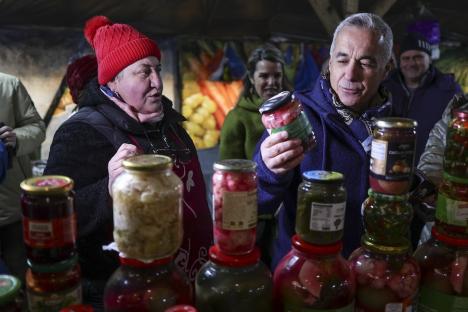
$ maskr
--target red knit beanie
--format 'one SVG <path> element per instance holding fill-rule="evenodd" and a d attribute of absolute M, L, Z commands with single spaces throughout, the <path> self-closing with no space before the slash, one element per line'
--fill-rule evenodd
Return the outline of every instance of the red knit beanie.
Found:
<path fill-rule="evenodd" d="M 126 24 L 113 24 L 106 16 L 95 16 L 87 21 L 84 30 L 84 34 L 87 40 L 95 50 L 98 64 L 98 80 L 99 84 L 103 85 L 110 81 L 121 71 L 128 66 L 139 60 L 149 56 L 156 56 L 160 61 L 161 55 L 156 42 L 139 32 L 131 26 Z"/>
<path fill-rule="evenodd" d="M 78 104 L 79 93 L 83 90 L 85 86 L 91 79 L 97 75 L 97 61 L 95 55 L 86 55 L 76 60 L 67 66 L 66 79 L 74 103 Z"/>

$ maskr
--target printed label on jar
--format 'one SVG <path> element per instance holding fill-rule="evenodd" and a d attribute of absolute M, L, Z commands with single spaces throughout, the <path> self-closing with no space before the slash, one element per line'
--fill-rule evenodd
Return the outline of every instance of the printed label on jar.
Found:
<path fill-rule="evenodd" d="M 290 138 L 299 138 L 304 142 L 308 142 L 309 138 L 313 134 L 312 128 L 304 112 L 300 112 L 302 113 L 292 122 L 282 127 L 277 128 L 273 129 L 268 129 L 269 133 L 272 134 L 282 131 L 287 131 Z"/>
<path fill-rule="evenodd" d="M 40 220 L 32 220 L 27 217 L 23 218 L 23 226 L 24 240 L 27 245 L 34 248 L 51 248 L 60 247 L 69 244 L 73 244 L 76 239 L 76 225 L 75 214 L 65 218 L 56 218 L 48 221 Z"/>
<path fill-rule="evenodd" d="M 446 294 L 430 288 L 426 286 L 422 286 L 419 295 L 419 300 L 417 308 L 417 312 L 444 312 L 449 311 L 460 312 L 468 310 L 468 297 L 455 296 Z"/>
<path fill-rule="evenodd" d="M 311 210 L 309 228 L 310 230 L 319 231 L 335 231 L 342 230 L 344 226 L 344 222 L 346 202 L 338 203 L 320 203 L 312 202 L 310 209 Z"/>
<path fill-rule="evenodd" d="M 442 192 L 439 192 L 437 200 L 436 211 L 436 218 L 440 221 L 452 225 L 463 226 L 467 226 L 468 214 L 468 202 L 460 201 L 447 197 L 447 195 Z"/>
<path fill-rule="evenodd" d="M 415 147 L 414 143 L 394 143 L 376 139 L 372 139 L 370 167 L 370 174 L 375 177 L 382 180 L 399 181 L 409 179 L 412 173 L 414 157 L 414 151 Z"/>
<path fill-rule="evenodd" d="M 243 230 L 253 228 L 257 225 L 257 190 L 246 192 L 230 192 L 226 191 L 223 193 L 222 224 L 223 229 L 228 230 Z"/>
<path fill-rule="evenodd" d="M 335 309 L 315 309 L 307 308 L 291 303 L 286 302 L 284 305 L 284 311 L 287 312 L 339 312 L 354 312 L 354 300 L 352 303 L 344 307 Z"/>
<path fill-rule="evenodd" d="M 60 292 L 46 293 L 47 294 L 34 292 L 29 289 L 27 291 L 27 299 L 28 303 L 29 311 L 34 312 L 43 312 L 58 311 L 62 308 L 74 304 L 82 304 L 82 292 L 81 285 L 78 285 L 77 287 Z"/>

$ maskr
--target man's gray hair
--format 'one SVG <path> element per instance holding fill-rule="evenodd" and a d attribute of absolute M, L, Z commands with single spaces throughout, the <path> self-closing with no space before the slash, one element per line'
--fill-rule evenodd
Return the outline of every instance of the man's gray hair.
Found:
<path fill-rule="evenodd" d="M 392 50 L 393 46 L 393 34 L 391 29 L 388 25 L 382 18 L 377 15 L 370 13 L 358 13 L 349 16 L 340 23 L 335 30 L 330 50 L 330 57 L 335 48 L 336 39 L 341 31 L 344 27 L 351 26 L 368 29 L 374 32 L 378 37 L 378 42 L 381 47 L 381 53 L 378 61 L 382 61 L 383 65 L 387 64 L 391 57 Z"/>

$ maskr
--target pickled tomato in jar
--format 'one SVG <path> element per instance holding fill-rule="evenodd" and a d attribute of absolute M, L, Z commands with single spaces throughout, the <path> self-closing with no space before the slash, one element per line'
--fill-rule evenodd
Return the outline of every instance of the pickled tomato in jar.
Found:
<path fill-rule="evenodd" d="M 232 159 L 216 162 L 214 165 L 214 173 L 212 178 L 213 186 L 214 236 L 215 243 L 222 252 L 231 255 L 237 255 L 246 254 L 252 251 L 255 245 L 256 236 L 257 214 L 257 196 L 256 177 L 255 170 L 256 164 L 249 160 Z"/>
<path fill-rule="evenodd" d="M 301 103 L 288 91 L 284 91 L 267 100 L 267 101 L 262 104 L 259 110 L 262 115 L 262 123 L 270 134 L 276 133 L 282 131 L 287 131 L 290 139 L 297 138 L 301 139 L 304 150 L 305 151 L 312 148 L 316 145 L 315 136 L 311 125 L 304 112 L 303 112 Z"/>

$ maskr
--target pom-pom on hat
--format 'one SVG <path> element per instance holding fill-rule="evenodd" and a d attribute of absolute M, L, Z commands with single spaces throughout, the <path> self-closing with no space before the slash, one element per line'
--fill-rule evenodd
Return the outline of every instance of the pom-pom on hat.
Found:
<path fill-rule="evenodd" d="M 66 73 L 66 80 L 74 103 L 78 104 L 79 93 L 83 90 L 86 85 L 93 77 L 97 76 L 97 61 L 95 55 L 86 55 L 82 57 L 77 59 L 73 62 L 68 65 Z"/>
<path fill-rule="evenodd" d="M 141 59 L 150 56 L 156 56 L 160 61 L 161 57 L 160 50 L 155 41 L 152 40 L 138 31 L 130 25 L 113 23 L 106 16 L 95 16 L 87 21 L 85 25 L 84 32 L 85 37 L 90 44 L 94 48 L 98 64 L 98 80 L 99 84 L 103 85 L 110 81 L 121 71 L 126 67 Z"/>
<path fill-rule="evenodd" d="M 431 46 L 430 44 L 421 34 L 412 32 L 414 33 L 408 33 L 401 43 L 400 48 L 400 55 L 405 52 L 411 50 L 416 50 L 424 52 L 431 56 Z"/>

